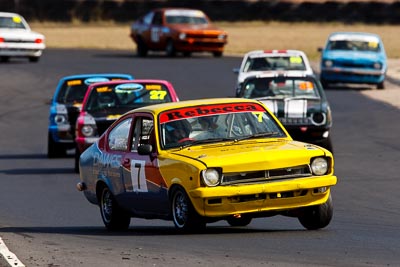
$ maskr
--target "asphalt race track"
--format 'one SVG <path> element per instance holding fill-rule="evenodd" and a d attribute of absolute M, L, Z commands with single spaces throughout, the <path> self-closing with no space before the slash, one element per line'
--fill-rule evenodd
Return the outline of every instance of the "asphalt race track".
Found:
<path fill-rule="evenodd" d="M 400 162 L 400 115 L 399 110 L 389 105 L 366 98 L 359 91 L 371 88 L 353 89 L 344 87 L 327 90 L 327 94 L 332 108 L 334 123 L 332 134 L 338 180 L 338 185 L 333 188 L 334 218 L 327 228 L 317 231 L 306 231 L 295 218 L 275 217 L 254 220 L 248 227 L 232 228 L 225 222 L 210 224 L 204 234 L 181 235 L 177 233 L 172 222 L 157 220 L 144 220 L 132 219 L 129 231 L 120 233 L 108 233 L 103 226 L 98 208 L 88 203 L 81 192 L 75 188 L 79 176 L 73 172 L 73 157 L 57 159 L 46 159 L 48 104 L 58 80 L 63 76 L 82 73 L 115 72 L 131 73 L 138 78 L 153 78 L 170 80 L 175 87 L 182 100 L 200 98 L 233 96 L 235 79 L 232 69 L 239 66 L 240 58 L 232 57 L 214 58 L 208 55 L 195 55 L 191 58 L 179 57 L 172 59 L 155 54 L 145 58 L 136 58 L 131 51 L 54 50 L 46 50 L 39 63 L 30 63 L 26 60 L 14 60 L 0 65 L 0 236 L 11 251 L 27 266 L 253 266 L 400 266 L 400 184 L 399 180 Z M 387 87 L 398 86 L 387 82 Z"/>

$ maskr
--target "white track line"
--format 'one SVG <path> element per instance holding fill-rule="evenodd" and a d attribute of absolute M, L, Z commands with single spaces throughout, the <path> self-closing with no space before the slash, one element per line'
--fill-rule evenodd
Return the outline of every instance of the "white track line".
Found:
<path fill-rule="evenodd" d="M 3 241 L 1 237 L 0 239 L 0 259 L 1 257 L 3 258 L 7 261 L 10 266 L 19 267 L 25 267 L 25 265 L 17 258 L 15 254 L 10 251 Z"/>

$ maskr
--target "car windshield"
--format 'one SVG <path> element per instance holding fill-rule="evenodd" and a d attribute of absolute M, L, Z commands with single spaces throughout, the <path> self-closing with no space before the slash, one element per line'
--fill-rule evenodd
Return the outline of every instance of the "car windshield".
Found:
<path fill-rule="evenodd" d="M 19 29 L 26 29 L 26 27 L 22 21 L 20 17 L 16 16 L 12 17 L 0 17 L 0 28 L 4 28 Z"/>
<path fill-rule="evenodd" d="M 225 104 L 184 108 L 184 109 L 168 111 L 160 114 L 160 133 L 161 147 L 167 149 L 194 145 L 215 143 L 223 141 L 235 141 L 253 138 L 269 138 L 286 137 L 285 133 L 265 109 L 261 105 L 253 103 L 230 103 Z M 170 119 L 175 117 L 177 119 Z"/>
<path fill-rule="evenodd" d="M 358 51 L 365 51 L 378 52 L 380 51 L 380 47 L 379 42 L 375 41 L 359 40 L 333 40 L 328 42 L 327 49 L 330 50 L 337 50 Z"/>
<path fill-rule="evenodd" d="M 156 83 L 140 83 L 137 82 L 133 83 L 124 83 L 118 84 L 100 85 L 94 88 L 93 89 L 89 97 L 86 105 L 84 109 L 87 111 L 97 111 L 107 109 L 130 109 L 153 104 L 172 102 L 171 96 L 168 89 L 165 85 Z"/>
<path fill-rule="evenodd" d="M 300 56 L 291 56 L 284 56 L 262 57 L 249 57 L 245 64 L 244 68 L 244 72 L 255 71 L 281 70 L 299 70 L 301 71 L 306 70 L 306 67 L 302 57 Z"/>
<path fill-rule="evenodd" d="M 281 77 L 271 77 L 255 78 L 251 78 L 245 81 L 243 85 L 241 95 L 245 98 L 281 98 L 294 97 L 319 98 L 320 96 L 318 90 L 318 84 L 315 79 L 301 77 L 287 77 L 283 76 Z"/>
<path fill-rule="evenodd" d="M 197 25 L 208 24 L 208 21 L 206 17 L 203 12 L 195 10 L 170 10 L 165 13 L 166 18 L 166 22 L 169 24 L 188 24 Z"/>

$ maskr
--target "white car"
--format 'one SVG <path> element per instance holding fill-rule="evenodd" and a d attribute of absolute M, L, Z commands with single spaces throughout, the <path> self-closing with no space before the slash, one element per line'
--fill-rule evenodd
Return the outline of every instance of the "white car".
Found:
<path fill-rule="evenodd" d="M 0 60 L 3 62 L 7 62 L 12 57 L 27 57 L 30 62 L 37 62 L 40 58 L 45 47 L 45 38 L 42 34 L 32 31 L 29 25 L 21 15 L 14 13 L 0 12 Z"/>
<path fill-rule="evenodd" d="M 256 50 L 248 52 L 244 56 L 240 68 L 233 69 L 234 73 L 238 74 L 237 80 L 236 91 L 236 97 L 238 94 L 239 89 L 240 91 L 240 86 L 247 77 L 253 76 L 263 72 L 270 71 L 280 71 L 301 72 L 305 74 L 314 74 L 308 59 L 304 52 L 297 50 Z"/>

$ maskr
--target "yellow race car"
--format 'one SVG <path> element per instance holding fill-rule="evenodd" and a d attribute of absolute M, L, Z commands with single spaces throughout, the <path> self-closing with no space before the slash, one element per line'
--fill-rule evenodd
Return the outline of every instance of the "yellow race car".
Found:
<path fill-rule="evenodd" d="M 172 220 L 176 228 L 183 231 L 201 230 L 210 222 L 225 220 L 232 226 L 244 226 L 249 224 L 253 218 L 277 215 L 284 215 L 298 218 L 301 224 L 308 229 L 317 229 L 326 227 L 330 223 L 333 212 L 333 207 L 330 188 L 338 182 L 334 172 L 334 160 L 332 154 L 322 147 L 293 140 L 279 121 L 260 101 L 249 99 L 221 98 L 185 101 L 147 106 L 130 111 L 114 122 L 100 138 L 81 155 L 79 163 L 81 181 L 77 185 L 78 190 L 83 191 L 88 201 L 99 206 L 103 221 L 107 229 L 112 230 L 128 229 L 131 217 L 164 219 Z"/>

